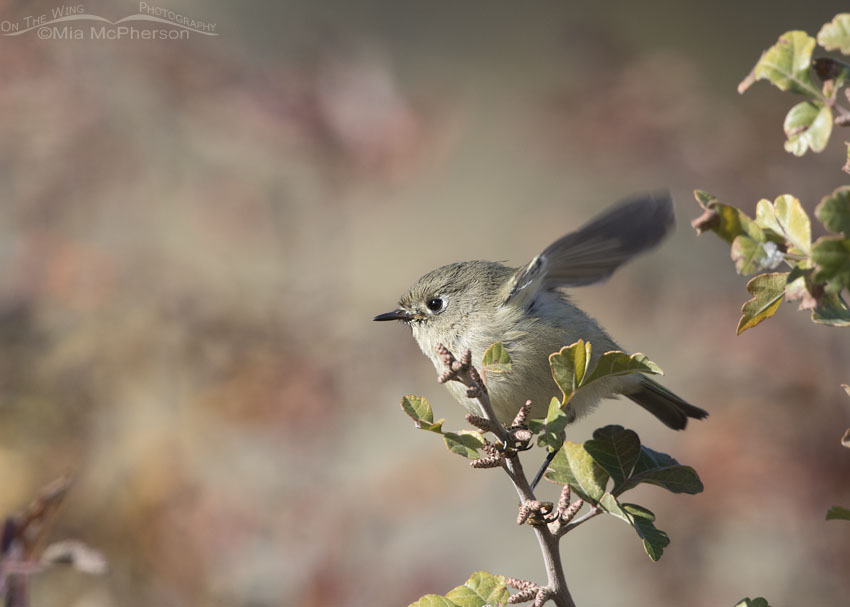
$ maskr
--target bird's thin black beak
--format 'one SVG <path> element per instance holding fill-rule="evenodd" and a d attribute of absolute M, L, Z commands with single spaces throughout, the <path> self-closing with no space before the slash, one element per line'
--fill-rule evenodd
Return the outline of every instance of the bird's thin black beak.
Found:
<path fill-rule="evenodd" d="M 413 318 L 413 314 L 403 309 L 397 309 L 391 312 L 384 313 L 374 317 L 372 321 L 386 321 L 397 320 L 408 321 Z"/>

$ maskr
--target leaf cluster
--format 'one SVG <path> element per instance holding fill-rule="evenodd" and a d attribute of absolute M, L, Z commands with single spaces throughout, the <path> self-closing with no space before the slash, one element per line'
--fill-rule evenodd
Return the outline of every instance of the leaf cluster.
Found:
<path fill-rule="evenodd" d="M 674 493 L 696 494 L 704 489 L 696 471 L 692 467 L 682 465 L 669 455 L 642 446 L 637 433 L 617 425 L 609 425 L 595 431 L 591 440 L 581 443 L 566 441 L 547 471 L 546 478 L 553 482 L 569 486 L 587 503 L 617 517 L 631 525 L 641 539 L 647 554 L 656 562 L 669 542 L 668 535 L 654 526 L 655 516 L 650 510 L 636 504 L 622 502 L 618 499 L 625 492 L 643 483 L 656 485 Z"/>
<path fill-rule="evenodd" d="M 738 334 L 773 316 L 783 301 L 798 301 L 800 310 L 810 310 L 813 322 L 834 326 L 850 326 L 850 309 L 841 294 L 850 287 L 850 186 L 842 186 L 822 199 L 815 209 L 815 215 L 831 233 L 812 243 L 810 218 L 798 199 L 788 194 L 780 196 L 772 202 L 764 198 L 757 203 L 755 217 L 751 217 L 736 207 L 722 203 L 716 197 L 701 190 L 695 191 L 695 197 L 705 212 L 691 223 L 699 234 L 710 230 L 731 245 L 730 254 L 737 272 L 742 275 L 758 274 L 746 284 L 752 298 L 744 304 L 737 330 Z M 774 271 L 781 267 L 788 271 Z"/>
<path fill-rule="evenodd" d="M 839 92 L 850 80 L 850 65 L 841 60 L 829 57 L 819 57 L 813 60 L 812 56 L 817 44 L 826 51 L 838 51 L 845 55 L 850 54 L 850 13 L 841 13 L 821 28 L 816 38 L 801 30 L 788 31 L 780 36 L 777 43 L 764 52 L 748 76 L 739 84 L 738 91 L 742 93 L 758 80 L 767 80 L 779 89 L 806 97 L 788 111 L 782 127 L 786 135 L 785 150 L 797 156 L 802 156 L 809 150 L 820 152 L 825 150 L 834 126 L 850 126 L 850 112 L 838 103 Z M 845 87 L 845 97 L 850 98 Z M 849 162 L 845 170 L 850 170 Z"/>
<path fill-rule="evenodd" d="M 711 230 L 729 244 L 731 257 L 739 275 L 757 275 L 746 284 L 751 297 L 743 306 L 737 329 L 738 334 L 773 316 L 783 301 L 798 301 L 800 310 L 809 310 L 815 323 L 841 327 L 850 325 L 850 309 L 841 295 L 850 287 L 850 186 L 843 186 L 824 197 L 815 209 L 815 215 L 830 234 L 812 243 L 810 218 L 797 198 L 787 194 L 771 202 L 765 198 L 758 202 L 754 219 L 734 206 L 722 203 L 713 195 L 697 189 L 694 195 L 705 212 L 691 223 L 699 234 Z M 799 29 L 781 34 L 776 44 L 764 51 L 752 71 L 738 86 L 741 94 L 758 80 L 767 80 L 781 90 L 806 97 L 788 111 L 783 126 L 786 135 L 785 150 L 801 157 L 810 149 L 818 153 L 825 149 L 834 126 L 850 126 L 850 112 L 839 103 L 839 90 L 850 101 L 850 65 L 840 59 L 829 57 L 811 58 L 817 43 L 826 51 L 838 51 L 844 55 L 850 54 L 850 13 L 841 13 L 821 27 L 816 39 Z M 850 520 L 850 509 L 835 505 L 827 511 L 826 519 Z M 769 607 L 765 598 L 742 599 L 735 607 Z M 850 174 L 850 142 L 844 170 Z M 842 444 L 850 447 L 849 428 L 842 439 Z M 785 271 L 776 271 L 781 265 Z M 850 387 L 844 386 L 849 395 Z"/>
<path fill-rule="evenodd" d="M 562 392 L 562 399 L 552 398 L 546 419 L 529 420 L 528 429 L 538 436 L 538 444 L 551 450 L 560 449 L 546 473 L 546 479 L 567 486 L 594 509 L 611 514 L 632 526 L 642 540 L 645 550 L 652 560 L 658 560 L 669 541 L 668 535 L 654 526 L 655 515 L 645 507 L 618 500 L 623 493 L 643 483 L 655 485 L 676 493 L 696 494 L 702 491 L 703 486 L 694 468 L 679 464 L 673 457 L 642 446 L 637 433 L 612 424 L 596 430 L 592 439 L 581 444 L 563 440 L 563 430 L 572 419 L 569 407 L 572 397 L 581 389 L 603 378 L 636 373 L 661 374 L 661 369 L 641 353 L 629 355 L 621 351 L 612 351 L 602 354 L 591 368 L 592 348 L 590 342 L 578 341 L 549 356 L 552 374 Z M 442 427 L 444 420 L 435 421 L 430 404 L 422 397 L 409 395 L 402 398 L 402 408 L 414 421 L 418 428 L 441 434 L 450 451 L 471 459 L 479 459 L 486 440 L 480 431 L 445 432 Z M 501 344 L 494 344 L 484 355 L 482 368 L 504 372 L 510 372 L 510 356 Z M 452 603 L 421 603 L 439 605 Z"/>

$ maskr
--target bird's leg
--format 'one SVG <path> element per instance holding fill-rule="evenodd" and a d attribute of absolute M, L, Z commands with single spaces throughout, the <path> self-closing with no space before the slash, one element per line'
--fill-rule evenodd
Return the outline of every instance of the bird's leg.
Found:
<path fill-rule="evenodd" d="M 545 460 L 532 481 L 530 485 L 533 491 L 539 482 L 542 478 L 545 472 L 556 456 L 560 449 L 560 448 L 549 452 Z"/>

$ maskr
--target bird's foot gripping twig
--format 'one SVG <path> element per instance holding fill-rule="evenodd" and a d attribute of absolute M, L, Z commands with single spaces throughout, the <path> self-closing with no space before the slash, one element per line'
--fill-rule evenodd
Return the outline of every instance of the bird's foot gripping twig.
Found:
<path fill-rule="evenodd" d="M 556 511 L 552 502 L 547 502 L 536 500 L 525 500 L 519 507 L 517 520 L 517 524 L 521 525 L 527 523 L 531 525 L 542 525 L 556 521 L 561 514 Z"/>

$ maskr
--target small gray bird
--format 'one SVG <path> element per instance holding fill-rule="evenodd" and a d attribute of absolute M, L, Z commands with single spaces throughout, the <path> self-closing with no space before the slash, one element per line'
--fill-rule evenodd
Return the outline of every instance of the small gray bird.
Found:
<path fill-rule="evenodd" d="M 548 355 L 582 338 L 592 344 L 591 367 L 605 351 L 621 349 L 596 321 L 572 303 L 562 289 L 592 284 L 605 280 L 624 262 L 659 243 L 674 224 L 673 206 L 668 192 L 640 196 L 615 206 L 576 231 L 559 238 L 525 266 L 516 269 L 496 262 L 476 261 L 452 263 L 432 271 L 420 278 L 401 299 L 397 310 L 376 316 L 375 321 L 399 320 L 409 325 L 420 347 L 440 373 L 444 368 L 435 348 L 441 343 L 457 356 L 470 348 L 474 364 L 479 364 L 487 347 L 501 341 L 511 358 L 512 372 L 488 375 L 487 384 L 494 411 L 502 423 L 509 424 L 526 400 L 532 400 L 531 417 L 544 417 L 552 397 L 561 393 L 551 374 Z M 567 411 L 576 418 L 588 414 L 601 399 L 622 394 L 650 412 L 668 427 L 679 430 L 686 428 L 688 418 L 705 418 L 709 413 L 691 405 L 642 373 L 601 379 L 576 392 Z M 466 396 L 466 387 L 456 381 L 445 384 L 457 400 L 469 411 L 481 415 L 477 401 Z"/>

